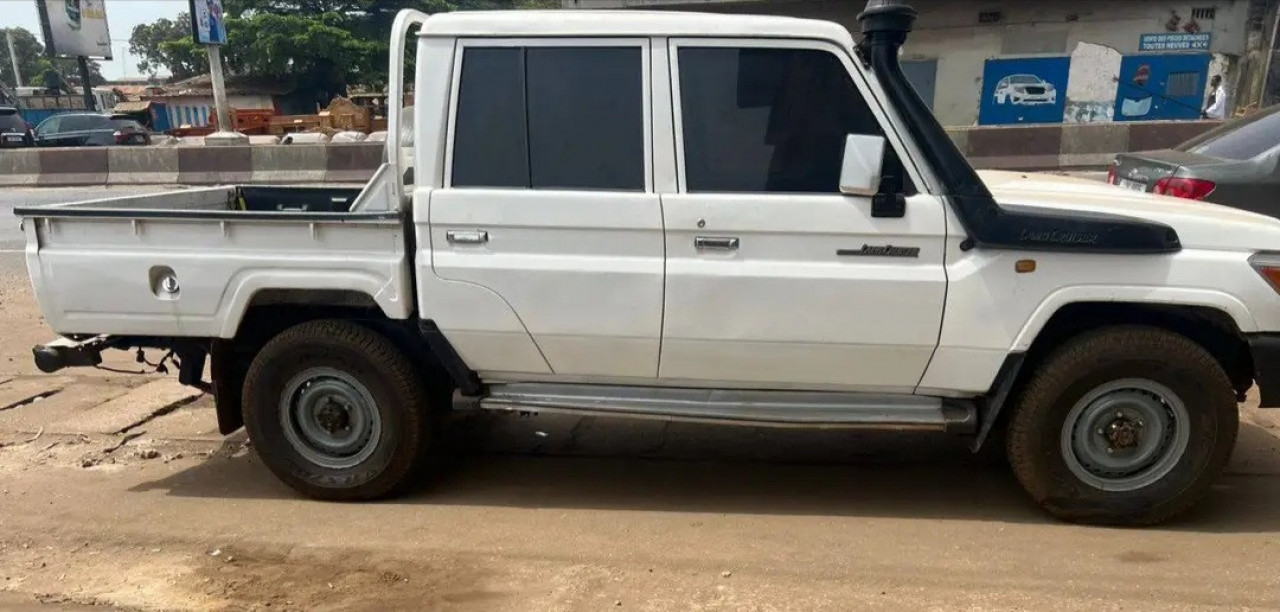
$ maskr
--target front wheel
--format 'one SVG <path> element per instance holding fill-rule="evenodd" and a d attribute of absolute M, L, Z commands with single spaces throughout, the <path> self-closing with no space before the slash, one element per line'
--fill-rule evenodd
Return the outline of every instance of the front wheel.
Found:
<path fill-rule="evenodd" d="M 1234 447 L 1238 426 L 1238 412 L 1234 390 L 1224 370 L 1204 348 L 1181 335 L 1160 329 L 1134 326 L 1106 328 L 1075 339 L 1056 350 L 1033 372 L 1013 406 L 1008 433 L 1008 454 L 1015 474 L 1034 500 L 1056 517 L 1075 522 L 1121 525 L 1148 525 L 1167 520 L 1199 502 L 1224 467 Z"/>
<path fill-rule="evenodd" d="M 386 338 L 365 327 L 346 321 L 313 321 L 292 327 L 269 341 L 252 362 L 245 379 L 242 403 L 246 429 L 264 463 L 284 482 L 309 497 L 327 500 L 366 500 L 385 496 L 405 488 L 424 465 L 429 437 L 429 414 L 425 390 L 409 359 Z"/>

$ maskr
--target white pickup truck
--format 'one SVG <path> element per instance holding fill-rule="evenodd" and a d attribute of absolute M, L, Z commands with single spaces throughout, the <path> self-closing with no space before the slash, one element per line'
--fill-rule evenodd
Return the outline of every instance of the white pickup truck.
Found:
<path fill-rule="evenodd" d="M 1280 220 L 1055 176 L 973 171 L 905 79 L 897 60 L 916 13 L 898 2 L 873 0 L 861 17 L 861 42 L 836 24 L 776 17 L 630 12 L 401 13 L 394 26 L 390 75 L 402 74 L 409 32 L 417 29 L 411 152 L 400 134 L 409 117 L 391 116 L 386 163 L 363 190 L 231 187 L 19 209 L 27 237 L 26 258 L 45 320 L 64 338 L 33 349 L 41 370 L 98 365 L 103 349 L 163 348 L 181 360 L 180 381 L 213 391 L 222 432 L 245 426 L 263 460 L 282 480 L 311 497 L 336 500 L 372 499 L 402 490 L 426 464 L 433 427 L 451 406 L 785 426 L 940 429 L 969 437 L 975 451 L 989 438 L 1005 443 L 1010 464 L 1033 499 L 1059 518 L 1109 524 L 1150 524 L 1170 518 L 1203 497 L 1227 460 L 1237 436 L 1238 403 L 1256 382 L 1263 407 L 1280 406 Z M 403 83 L 393 78 L 390 99 L 402 99 Z"/>

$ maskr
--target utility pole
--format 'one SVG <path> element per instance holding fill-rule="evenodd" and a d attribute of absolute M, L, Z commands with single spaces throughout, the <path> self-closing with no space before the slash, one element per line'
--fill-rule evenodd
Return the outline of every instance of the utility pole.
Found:
<path fill-rule="evenodd" d="M 15 83 L 15 87 L 22 87 L 23 83 L 21 74 L 19 70 L 19 66 L 14 47 L 12 36 L 12 28 L 5 30 L 8 52 L 14 75 Z"/>
<path fill-rule="evenodd" d="M 97 110 L 90 80 L 90 74 L 87 57 L 83 56 L 77 56 L 77 62 L 78 62 L 85 107 L 88 111 L 96 112 Z"/>

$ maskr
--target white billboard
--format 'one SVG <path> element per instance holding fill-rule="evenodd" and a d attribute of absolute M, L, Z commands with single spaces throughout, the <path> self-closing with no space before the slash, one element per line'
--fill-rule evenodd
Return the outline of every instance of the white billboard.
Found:
<path fill-rule="evenodd" d="M 37 0 L 47 53 L 55 57 L 74 57 L 83 56 L 96 59 L 113 59 L 105 9 L 105 0 Z"/>

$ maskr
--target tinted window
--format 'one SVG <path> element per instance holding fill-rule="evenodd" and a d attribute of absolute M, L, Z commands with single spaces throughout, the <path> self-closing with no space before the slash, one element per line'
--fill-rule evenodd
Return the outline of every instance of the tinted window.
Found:
<path fill-rule="evenodd" d="M 90 115 L 69 115 L 63 117 L 59 129 L 62 132 L 102 129 L 111 127 L 109 121 L 106 117 Z"/>
<path fill-rule="evenodd" d="M 454 186 L 632 190 L 644 190 L 643 86 L 640 48 L 616 47 L 537 47 L 533 48 L 467 48 L 463 58 L 455 133 L 453 180 Z"/>
<path fill-rule="evenodd" d="M 529 168 L 524 91 L 523 50 L 518 48 L 467 48 L 463 56 L 455 130 L 453 166 L 453 185 L 460 186 L 505 187 L 529 187 Z"/>
<path fill-rule="evenodd" d="M 15 131 L 26 132 L 26 125 L 21 116 L 13 109 L 0 109 L 0 131 L 7 131 L 11 132 Z"/>
<path fill-rule="evenodd" d="M 144 127 L 136 120 L 125 118 L 113 118 L 109 121 L 115 129 L 127 129 L 139 131 L 146 131 Z"/>
<path fill-rule="evenodd" d="M 883 131 L 838 58 L 825 51 L 797 49 L 680 48 L 679 52 L 680 88 L 687 190 L 693 192 L 757 192 L 838 193 L 844 143 L 848 134 L 883 135 Z M 887 151 L 884 173 L 901 175 L 901 166 L 891 150 Z"/>
<path fill-rule="evenodd" d="M 640 48 L 528 48 L 527 55 L 528 128 L 532 187 L 537 188 L 563 188 L 640 190 L 644 188 L 643 100 Z"/>
<path fill-rule="evenodd" d="M 54 116 L 56 117 L 51 117 L 40 123 L 37 127 L 37 132 L 44 134 L 56 133 L 59 129 L 61 117 Z"/>
<path fill-rule="evenodd" d="M 1214 157 L 1233 160 L 1245 160 L 1257 157 L 1280 144 L 1280 111 L 1280 106 L 1225 125 L 1182 145 L 1177 149 Z"/>

